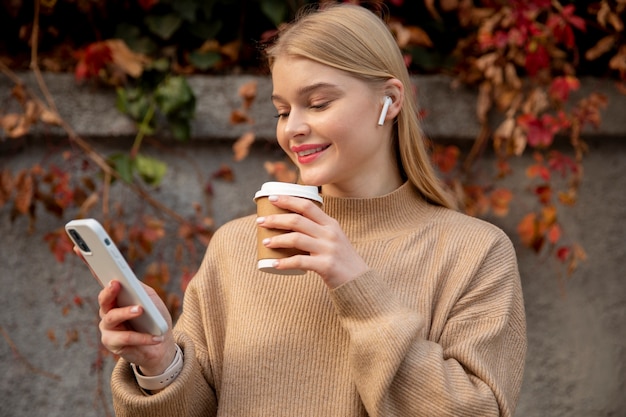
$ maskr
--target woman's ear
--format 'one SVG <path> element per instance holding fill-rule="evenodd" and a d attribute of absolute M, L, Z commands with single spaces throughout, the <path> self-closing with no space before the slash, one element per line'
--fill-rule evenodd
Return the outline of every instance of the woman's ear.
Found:
<path fill-rule="evenodd" d="M 392 120 L 396 118 L 402 108 L 404 96 L 404 87 L 401 81 L 397 79 L 393 78 L 385 82 L 384 89 L 383 106 L 385 106 L 386 97 L 389 97 L 391 99 L 386 110 L 386 113 L 383 122 L 386 120 Z"/>

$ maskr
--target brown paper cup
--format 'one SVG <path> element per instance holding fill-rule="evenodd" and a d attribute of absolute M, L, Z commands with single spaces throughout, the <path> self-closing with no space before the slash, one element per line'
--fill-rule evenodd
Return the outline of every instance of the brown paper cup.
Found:
<path fill-rule="evenodd" d="M 277 214 L 289 213 L 289 211 L 281 209 L 273 205 L 267 198 L 271 195 L 290 195 L 309 199 L 315 202 L 321 206 L 322 200 L 318 193 L 317 187 L 286 183 L 276 182 L 269 182 L 264 184 L 261 189 L 255 195 L 255 199 L 257 206 L 257 214 L 259 217 Z M 274 249 L 265 247 L 261 242 L 266 238 L 275 236 L 288 231 L 277 229 L 270 229 L 258 226 L 257 229 L 257 266 L 260 271 L 271 273 L 285 275 L 300 275 L 307 272 L 299 269 L 283 270 L 276 270 L 272 265 L 275 260 L 284 258 L 303 253 L 303 252 L 292 248 L 280 249 Z"/>

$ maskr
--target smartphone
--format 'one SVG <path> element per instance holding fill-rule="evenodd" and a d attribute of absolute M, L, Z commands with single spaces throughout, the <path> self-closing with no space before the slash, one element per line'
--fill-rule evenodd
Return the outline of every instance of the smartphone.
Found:
<path fill-rule="evenodd" d="M 122 288 L 117 300 L 118 306 L 142 305 L 144 311 L 142 315 L 129 321 L 132 328 L 138 332 L 147 333 L 158 336 L 167 332 L 168 326 L 166 321 L 146 292 L 113 241 L 108 235 L 100 223 L 94 219 L 76 219 L 66 224 L 65 229 L 70 238 L 79 249 L 95 277 L 103 287 L 113 280 L 120 281 Z"/>

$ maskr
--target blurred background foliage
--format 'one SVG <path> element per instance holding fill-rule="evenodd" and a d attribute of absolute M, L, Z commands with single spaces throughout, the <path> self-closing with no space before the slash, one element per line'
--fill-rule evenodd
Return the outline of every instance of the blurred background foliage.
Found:
<path fill-rule="evenodd" d="M 96 43 L 109 39 L 121 39 L 134 52 L 151 58 L 153 67 L 162 70 L 166 68 L 175 73 L 256 73 L 265 71 L 259 55 L 259 43 L 269 38 L 281 24 L 291 20 L 301 7 L 326 3 L 330 1 L 294 0 L 41 0 L 39 14 L 39 53 L 41 69 L 51 71 L 74 71 L 79 79 L 91 76 L 107 62 L 107 48 L 98 48 Z M 619 77 L 619 71 L 609 69 L 609 62 L 623 42 L 624 1 L 575 1 L 525 0 L 503 1 L 428 0 L 422 1 L 395 0 L 350 1 L 384 14 L 405 52 L 410 70 L 415 73 L 457 73 L 464 70 L 463 64 L 472 56 L 481 55 L 484 51 L 467 49 L 468 44 L 481 47 L 480 40 L 476 39 L 481 23 L 506 9 L 512 10 L 514 14 L 536 9 L 536 23 L 546 19 L 550 9 L 566 10 L 563 14 L 565 21 L 572 24 L 571 16 L 583 22 L 584 28 L 574 25 L 572 40 L 576 46 L 576 52 L 568 56 L 579 76 L 589 75 Z M 2 0 L 0 12 L 0 59 L 12 69 L 29 69 L 35 1 L 15 0 Z M 601 54 L 585 60 L 585 54 L 594 48 Z M 604 40 L 603 51 L 598 50 L 598 42 L 608 35 L 612 38 Z M 119 79 L 111 77 L 108 82 L 119 83 Z M 536 30 L 529 26 L 520 30 Z"/>

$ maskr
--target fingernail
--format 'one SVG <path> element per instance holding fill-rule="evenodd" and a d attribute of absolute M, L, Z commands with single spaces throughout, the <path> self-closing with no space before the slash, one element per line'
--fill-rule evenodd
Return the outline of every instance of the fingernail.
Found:
<path fill-rule="evenodd" d="M 272 263 L 272 267 L 277 268 L 279 266 L 279 262 L 280 261 L 276 260 Z"/>
<path fill-rule="evenodd" d="M 265 246 L 269 244 L 270 240 L 270 238 L 265 238 L 262 240 L 262 244 Z"/>
<path fill-rule="evenodd" d="M 269 201 L 274 202 L 278 201 L 278 196 L 274 195 L 270 195 L 268 198 Z"/>
<path fill-rule="evenodd" d="M 139 306 L 132 306 L 130 310 L 131 313 L 138 313 L 139 311 Z"/>
<path fill-rule="evenodd" d="M 153 336 L 152 338 L 153 342 L 162 342 L 164 340 L 164 336 L 162 335 L 160 336 Z"/>

